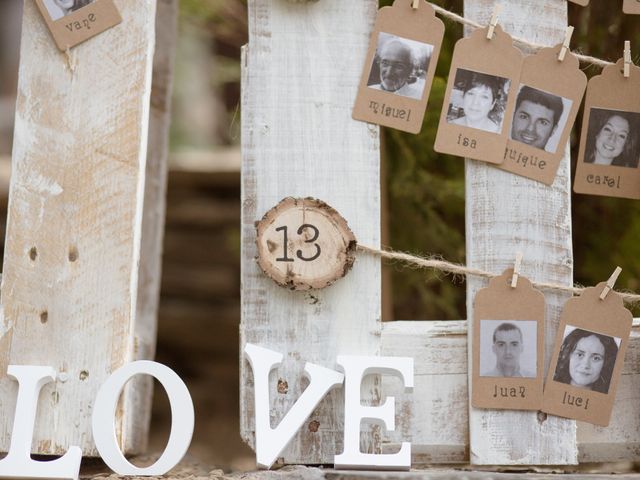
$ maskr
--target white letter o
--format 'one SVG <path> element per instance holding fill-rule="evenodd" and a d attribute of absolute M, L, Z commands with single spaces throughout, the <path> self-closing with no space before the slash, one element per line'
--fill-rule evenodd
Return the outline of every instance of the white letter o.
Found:
<path fill-rule="evenodd" d="M 163 475 L 176 466 L 186 453 L 190 445 L 194 428 L 194 409 L 191 397 L 185 384 L 173 370 L 159 363 L 150 361 L 137 361 L 125 365 L 113 373 L 102 386 L 98 393 L 93 407 L 92 424 L 93 435 L 96 447 L 104 462 L 118 475 Z M 133 465 L 124 457 L 117 443 L 114 420 L 119 397 L 126 383 L 136 374 L 146 374 L 155 377 L 165 389 L 170 402 L 172 418 L 170 438 L 164 452 L 154 465 L 144 468 L 140 468 Z"/>

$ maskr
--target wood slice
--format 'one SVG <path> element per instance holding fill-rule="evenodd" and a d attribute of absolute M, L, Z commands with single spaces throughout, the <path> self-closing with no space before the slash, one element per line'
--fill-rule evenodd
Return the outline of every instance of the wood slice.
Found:
<path fill-rule="evenodd" d="M 262 220 L 256 223 L 257 234 L 258 264 L 265 274 L 279 285 L 294 290 L 323 289 L 346 275 L 355 261 L 356 240 L 345 219 L 335 210 L 321 200 L 310 198 L 295 198 L 287 197 L 266 213 Z"/>

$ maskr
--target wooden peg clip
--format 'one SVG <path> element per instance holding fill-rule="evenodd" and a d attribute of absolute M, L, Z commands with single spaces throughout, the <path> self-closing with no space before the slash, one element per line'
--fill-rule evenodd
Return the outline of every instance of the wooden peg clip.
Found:
<path fill-rule="evenodd" d="M 600 296 L 600 300 L 604 300 L 608 294 L 614 287 L 617 280 L 622 270 L 619 266 L 618 266 L 608 280 Z"/>
<path fill-rule="evenodd" d="M 632 61 L 631 56 L 631 52 L 630 41 L 625 41 L 624 48 L 624 76 L 625 78 L 629 78 L 630 74 L 630 68 Z"/>
<path fill-rule="evenodd" d="M 574 31 L 574 27 L 572 26 L 568 26 L 566 30 L 565 37 L 562 47 L 559 53 L 558 59 L 560 62 L 564 61 L 566 54 L 570 47 L 570 42 Z"/>
<path fill-rule="evenodd" d="M 520 271 L 523 255 L 520 251 L 516 255 L 516 256 L 511 284 L 511 288 L 516 288 Z"/>
<path fill-rule="evenodd" d="M 413 0 L 412 3 L 412 8 L 415 10 L 417 10 L 419 7 L 420 0 Z"/>
<path fill-rule="evenodd" d="M 497 26 L 498 22 L 498 16 L 501 8 L 501 4 L 496 4 L 494 8 L 492 16 L 490 21 L 488 30 L 487 35 L 487 39 L 491 40 L 493 38 L 495 27 Z"/>

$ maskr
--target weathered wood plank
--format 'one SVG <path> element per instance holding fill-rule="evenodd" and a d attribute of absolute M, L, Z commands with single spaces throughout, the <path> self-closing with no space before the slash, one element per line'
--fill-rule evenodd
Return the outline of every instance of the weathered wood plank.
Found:
<path fill-rule="evenodd" d="M 165 222 L 168 163 L 169 129 L 171 122 L 171 106 L 174 60 L 177 35 L 178 0 L 157 0 L 155 35 L 156 39 L 153 63 L 148 143 L 143 210 L 137 299 L 134 332 L 133 360 L 152 359 L 155 355 L 160 288 L 162 275 L 162 254 Z M 137 413 L 125 417 L 127 435 L 123 437 L 123 450 L 133 453 L 143 453 L 146 449 L 150 422 L 153 390 L 153 381 L 151 377 L 136 376 L 125 388 L 125 410 Z"/>
<path fill-rule="evenodd" d="M 299 396 L 305 385 L 302 374 L 306 360 L 333 368 L 338 354 L 380 354 L 380 264 L 375 258 L 359 257 L 349 277 L 326 289 L 310 294 L 291 292 L 277 286 L 261 273 L 254 260 L 256 254 L 254 222 L 286 196 L 315 197 L 327 202 L 344 216 L 359 241 L 369 245 L 379 245 L 379 136 L 377 127 L 352 120 L 351 113 L 377 7 L 375 0 L 357 1 L 329 0 L 307 3 L 294 3 L 277 0 L 250 0 L 249 5 L 249 42 L 244 58 L 242 115 L 243 123 L 242 300 L 241 351 L 247 341 L 284 353 L 285 362 L 272 378 L 271 401 L 272 421 L 276 425 Z M 318 429 L 303 427 L 282 456 L 285 463 L 332 463 L 334 455 L 342 451 L 343 395 L 340 388 L 325 399 L 310 420 L 319 422 Z M 254 444 L 253 381 L 249 363 L 243 357 L 241 365 L 241 433 L 247 443 Z M 362 383 L 366 402 L 379 399 L 379 384 L 370 379 Z M 362 451 L 375 451 L 379 446 L 377 437 L 364 431 Z M 288 393 L 277 393 L 275 386 L 278 377 L 288 383 Z"/>
<path fill-rule="evenodd" d="M 584 471 L 572 473 L 564 473 L 552 474 L 548 472 L 535 473 L 531 472 L 509 472 L 505 473 L 486 471 L 472 471 L 468 468 L 462 469 L 454 469 L 432 468 L 421 470 L 414 470 L 410 472 L 358 471 L 346 471 L 296 466 L 286 468 L 276 471 L 267 471 L 230 474 L 227 478 L 238 480 L 365 480 L 448 480 L 453 479 L 476 480 L 546 480 L 558 478 L 560 480 L 570 479 L 589 480 L 619 480 L 638 479 L 640 475 L 627 473 L 619 475 L 601 474 Z"/>
<path fill-rule="evenodd" d="M 385 396 L 396 397 L 396 431 L 383 433 L 383 452 L 390 453 L 397 451 L 403 441 L 412 443 L 412 464 L 468 463 L 468 410 L 466 322 L 407 322 L 399 321 L 383 323 L 382 354 L 389 356 L 410 356 L 414 358 L 414 388 L 412 393 L 404 393 L 397 379 L 382 377 L 382 390 Z"/>
<path fill-rule="evenodd" d="M 524 253 L 522 273 L 530 279 L 572 285 L 572 262 L 569 162 L 568 148 L 555 180 L 551 187 L 494 168 L 482 162 L 466 160 L 466 233 L 467 265 L 499 273 L 513 264 L 517 250 Z M 533 412 L 477 410 L 470 407 L 470 459 L 472 464 L 569 464 L 578 462 L 575 440 L 575 422 L 550 416 L 543 421 Z M 565 0 L 503 0 L 499 21 L 506 31 L 521 38 L 547 45 L 557 44 L 563 40 L 567 22 L 567 4 Z M 567 297 L 563 295 L 547 293 L 545 369 L 548 367 L 560 311 Z M 484 24 L 489 22 L 496 0 L 465 0 L 465 17 Z M 473 302 L 476 292 L 487 285 L 485 281 L 468 278 L 467 303 L 468 318 L 473 321 Z M 470 362 L 473 354 L 469 351 Z"/>
<path fill-rule="evenodd" d="M 391 322 L 383 324 L 382 339 L 382 351 L 384 355 L 413 355 L 415 363 L 415 385 L 413 393 L 404 393 L 392 379 L 382 378 L 382 389 L 385 396 L 394 395 L 398 404 L 396 432 L 383 432 L 383 451 L 396 451 L 401 441 L 412 441 L 413 465 L 452 463 L 464 463 L 469 461 L 467 410 L 468 396 L 467 369 L 467 337 L 466 322 Z M 640 461 L 640 419 L 634 409 L 629 407 L 640 403 L 640 328 L 636 321 L 625 359 L 625 364 L 609 427 L 605 428 L 577 421 L 578 457 L 581 463 L 632 461 Z"/>
<path fill-rule="evenodd" d="M 70 59 L 58 52 L 34 2 L 25 2 L 10 197 L 2 289 L 3 320 L 0 324 L 0 371 L 5 372 L 8 364 L 52 365 L 62 376 L 60 380 L 43 388 L 36 423 L 33 452 L 41 454 L 63 454 L 71 444 L 80 446 L 86 456 L 97 455 L 91 433 L 91 406 L 98 389 L 109 373 L 126 362 L 152 353 L 148 339 L 136 326 L 140 256 L 155 25 L 156 0 L 130 1 L 116 0 L 124 22 L 72 50 Z M 144 442 L 130 430 L 140 428 L 130 417 L 148 414 L 147 398 L 131 388 L 115 419 L 120 442 L 134 452 Z M 4 413 L 0 420 L 0 451 L 8 450 L 17 386 L 5 376 L 0 382 L 0 399 Z"/>

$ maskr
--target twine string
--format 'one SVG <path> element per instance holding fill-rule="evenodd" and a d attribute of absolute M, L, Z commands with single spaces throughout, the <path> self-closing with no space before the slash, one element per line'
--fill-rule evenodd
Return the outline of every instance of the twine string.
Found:
<path fill-rule="evenodd" d="M 403 252 L 399 252 L 386 249 L 382 250 L 359 244 L 358 243 L 357 249 L 362 252 L 382 258 L 387 260 L 398 261 L 417 268 L 426 269 L 430 269 L 458 276 L 462 275 L 490 279 L 495 278 L 501 275 L 483 270 L 469 267 L 433 257 L 427 257 L 419 256 Z M 545 282 L 537 282 L 531 281 L 532 285 L 538 289 L 568 293 L 575 295 L 579 295 L 583 293 L 586 288 Z M 631 304 L 640 302 L 640 295 L 635 293 L 623 292 L 612 290 L 621 296 L 624 302 Z"/>

